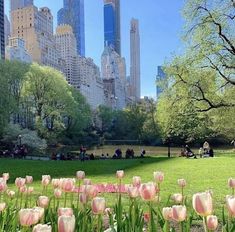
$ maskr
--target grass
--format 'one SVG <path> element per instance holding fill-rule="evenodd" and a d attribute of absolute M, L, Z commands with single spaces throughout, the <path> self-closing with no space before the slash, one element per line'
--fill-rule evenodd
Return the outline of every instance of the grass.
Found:
<path fill-rule="evenodd" d="M 92 179 L 92 183 L 115 183 L 116 181 L 115 175 L 116 170 L 123 169 L 125 172 L 124 182 L 127 184 L 132 182 L 132 177 L 136 175 L 141 176 L 143 182 L 148 182 L 153 180 L 153 172 L 158 170 L 165 172 L 165 178 L 161 190 L 162 202 L 166 202 L 170 194 L 181 192 L 177 185 L 177 179 L 181 178 L 185 178 L 187 182 L 185 193 L 190 201 L 193 194 L 197 192 L 204 191 L 209 189 L 213 191 L 213 197 L 216 210 L 216 213 L 220 214 L 226 195 L 231 193 L 227 185 L 227 181 L 229 177 L 235 177 L 235 164 L 234 153 L 226 153 L 225 155 L 207 159 L 194 159 L 178 158 L 178 157 L 169 159 L 165 157 L 152 157 L 143 159 L 123 160 L 99 160 L 82 162 L 78 161 L 38 161 L 3 159 L 0 160 L 0 173 L 6 172 L 10 172 L 9 189 L 15 189 L 14 182 L 15 178 L 20 176 L 31 175 L 34 177 L 34 186 L 36 190 L 35 194 L 39 194 L 41 187 L 40 181 L 43 174 L 48 174 L 52 176 L 52 178 L 65 177 L 74 177 L 77 170 L 84 170 L 86 173 L 86 177 Z M 113 205 L 113 196 L 108 195 L 107 200 L 109 205 Z"/>

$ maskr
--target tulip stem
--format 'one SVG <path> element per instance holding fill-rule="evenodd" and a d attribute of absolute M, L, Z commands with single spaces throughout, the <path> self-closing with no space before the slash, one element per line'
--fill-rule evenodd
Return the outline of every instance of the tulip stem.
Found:
<path fill-rule="evenodd" d="M 232 196 L 234 196 L 234 188 L 232 188 Z"/>
<path fill-rule="evenodd" d="M 98 221 L 97 232 L 101 232 L 102 231 L 102 227 L 101 220 L 102 219 L 100 213 L 98 216 Z"/>
<path fill-rule="evenodd" d="M 79 200 L 80 196 L 80 189 L 81 181 L 79 179 L 78 189 L 77 202 L 77 210 L 79 206 L 79 202 L 80 198 Z"/>
<path fill-rule="evenodd" d="M 184 232 L 184 223 L 182 222 L 180 222 L 180 231 L 183 232 Z"/>
<path fill-rule="evenodd" d="M 204 229 L 205 232 L 208 232 L 206 222 L 206 217 L 203 217 L 203 221 Z"/>
<path fill-rule="evenodd" d="M 67 192 L 65 192 L 64 205 L 64 209 L 66 206 L 67 194 Z"/>

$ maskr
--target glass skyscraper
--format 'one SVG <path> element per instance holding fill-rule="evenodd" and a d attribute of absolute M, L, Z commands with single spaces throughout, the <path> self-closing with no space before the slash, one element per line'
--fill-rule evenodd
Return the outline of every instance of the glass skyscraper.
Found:
<path fill-rule="evenodd" d="M 84 12 L 84 0 L 64 0 L 64 7 L 58 11 L 57 15 L 58 25 L 67 24 L 71 26 L 75 35 L 77 42 L 77 50 L 79 55 L 84 56 L 85 56 L 85 33 Z"/>
<path fill-rule="evenodd" d="M 104 42 L 105 46 L 108 45 L 114 48 L 115 51 L 120 55 L 121 55 L 121 45 L 120 26 L 120 0 L 104 0 Z"/>
<path fill-rule="evenodd" d="M 5 58 L 5 43 L 4 28 L 4 0 L 0 0 L 0 58 L 3 59 Z"/>

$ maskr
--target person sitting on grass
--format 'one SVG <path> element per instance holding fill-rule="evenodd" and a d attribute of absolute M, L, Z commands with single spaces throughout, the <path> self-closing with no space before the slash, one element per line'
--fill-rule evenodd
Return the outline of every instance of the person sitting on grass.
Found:
<path fill-rule="evenodd" d="M 198 158 L 196 156 L 189 147 L 188 145 L 185 146 L 186 154 L 187 159 L 188 158 L 193 158 L 191 157 Z"/>

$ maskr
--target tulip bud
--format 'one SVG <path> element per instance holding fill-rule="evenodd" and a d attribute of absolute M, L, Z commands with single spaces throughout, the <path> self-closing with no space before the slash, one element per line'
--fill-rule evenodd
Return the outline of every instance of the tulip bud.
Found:
<path fill-rule="evenodd" d="M 137 187 L 135 187 L 129 186 L 127 191 L 130 198 L 137 198 L 139 195 L 139 191 Z"/>
<path fill-rule="evenodd" d="M 144 222 L 147 223 L 150 221 L 150 214 L 148 213 L 144 213 L 143 216 L 144 218 Z"/>
<path fill-rule="evenodd" d="M 156 171 L 158 172 L 154 172 L 154 180 L 158 183 L 159 183 L 163 182 L 164 178 L 164 173 L 162 172 Z"/>
<path fill-rule="evenodd" d="M 55 189 L 54 192 L 55 199 L 56 198 L 58 198 L 56 199 L 61 198 L 62 194 L 62 191 L 59 189 Z"/>
<path fill-rule="evenodd" d="M 60 179 L 52 179 L 51 184 L 52 182 L 52 186 L 55 188 L 58 188 L 60 185 Z"/>
<path fill-rule="evenodd" d="M 59 208 L 58 211 L 58 216 L 62 216 L 63 215 L 68 216 L 72 216 L 73 214 L 73 209 L 71 208 Z"/>
<path fill-rule="evenodd" d="M 59 216 L 58 221 L 58 232 L 74 232 L 75 230 L 75 217 L 74 215 L 70 216 L 66 216 L 62 215 L 63 216 Z"/>
<path fill-rule="evenodd" d="M 139 176 L 135 176 L 134 175 L 133 180 L 132 182 L 134 187 L 139 187 L 141 184 L 141 178 Z"/>
<path fill-rule="evenodd" d="M 140 195 L 143 200 L 148 201 L 154 201 L 156 194 L 156 189 L 154 184 L 152 183 L 144 183 L 146 184 L 142 184 L 139 190 Z"/>
<path fill-rule="evenodd" d="M 85 177 L 85 172 L 83 171 L 77 171 L 76 175 L 78 180 L 83 180 Z"/>
<path fill-rule="evenodd" d="M 10 198 L 14 198 L 15 194 L 15 192 L 10 190 L 6 192 L 8 193 L 7 194 Z"/>
<path fill-rule="evenodd" d="M 26 181 L 26 184 L 31 184 L 33 181 L 33 177 L 31 176 L 27 176 L 25 177 Z"/>
<path fill-rule="evenodd" d="M 49 203 L 49 198 L 46 196 L 41 196 L 39 197 L 37 202 L 39 207 L 46 208 L 48 207 Z"/>
<path fill-rule="evenodd" d="M 229 178 L 228 181 L 228 186 L 231 188 L 235 188 L 235 179 L 231 178 Z"/>
<path fill-rule="evenodd" d="M 9 181 L 9 173 L 3 173 L 2 175 L 3 179 L 7 182 L 8 179 Z"/>
<path fill-rule="evenodd" d="M 27 189 L 26 186 L 23 186 L 19 188 L 19 190 L 21 193 L 25 193 Z"/>
<path fill-rule="evenodd" d="M 0 203 L 0 212 L 2 212 L 6 207 L 6 203 Z"/>
<path fill-rule="evenodd" d="M 186 185 L 186 180 L 184 179 L 178 179 L 178 183 L 179 187 L 184 188 Z"/>
<path fill-rule="evenodd" d="M 212 199 L 211 194 L 207 192 L 202 192 L 204 193 L 198 193 L 193 195 L 193 207 L 197 214 L 198 214 L 203 217 L 207 216 L 212 214 Z"/>
<path fill-rule="evenodd" d="M 52 230 L 51 226 L 44 224 L 45 225 L 41 224 L 39 224 L 33 227 L 33 231 L 31 232 L 52 232 Z"/>
<path fill-rule="evenodd" d="M 88 201 L 88 197 L 86 193 L 81 193 L 79 197 L 80 201 L 82 204 L 86 204 Z"/>
<path fill-rule="evenodd" d="M 217 217 L 213 215 L 209 215 L 208 217 L 207 215 L 207 219 L 206 221 L 208 230 L 212 231 L 216 230 L 218 225 L 218 221 Z"/>
<path fill-rule="evenodd" d="M 183 198 L 182 194 L 178 193 L 174 194 L 173 194 L 171 198 L 176 204 L 178 204 L 182 203 L 183 199 Z"/>
<path fill-rule="evenodd" d="M 103 214 L 105 209 L 105 199 L 103 198 L 97 197 L 93 199 L 91 204 L 92 208 L 92 212 L 95 214 Z"/>
<path fill-rule="evenodd" d="M 173 212 L 171 207 L 165 207 L 164 209 L 163 207 L 162 214 L 164 219 L 168 221 L 171 219 L 172 219 L 172 214 Z"/>
<path fill-rule="evenodd" d="M 182 222 L 182 221 L 186 220 L 186 213 L 187 211 L 185 206 L 178 205 L 174 205 L 173 207 L 172 205 L 172 219 L 178 222 Z"/>
<path fill-rule="evenodd" d="M 123 170 L 119 170 L 116 172 L 116 176 L 119 180 L 120 179 L 124 178 L 124 171 Z"/>
<path fill-rule="evenodd" d="M 5 192 L 6 188 L 7 190 L 7 185 L 5 180 L 3 179 L 1 180 L 0 181 L 0 192 Z"/>
<path fill-rule="evenodd" d="M 49 175 L 42 175 L 42 181 L 41 182 L 43 186 L 48 186 L 50 182 L 51 178 L 51 176 Z"/>
<path fill-rule="evenodd" d="M 84 185 L 91 185 L 92 184 L 90 179 L 84 179 L 83 182 Z"/>

